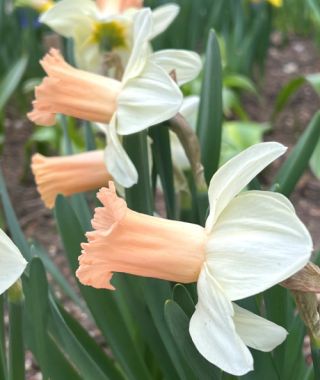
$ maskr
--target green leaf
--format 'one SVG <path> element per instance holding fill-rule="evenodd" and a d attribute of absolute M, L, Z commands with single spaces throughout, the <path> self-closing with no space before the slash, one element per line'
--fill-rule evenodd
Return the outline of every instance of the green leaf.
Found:
<path fill-rule="evenodd" d="M 23 287 L 26 298 L 25 305 L 26 303 L 26 315 L 30 326 L 32 326 L 32 332 L 31 347 L 40 366 L 43 374 L 44 379 L 48 379 L 51 376 L 49 355 L 46 332 L 49 314 L 48 291 L 48 286 L 45 272 L 41 260 L 38 258 L 33 258 L 29 264 L 29 279 L 25 275 L 23 278 Z"/>
<path fill-rule="evenodd" d="M 0 111 L 1 111 L 19 84 L 27 65 L 28 59 L 26 56 L 22 56 L 17 62 L 13 64 L 12 68 L 9 71 L 0 82 Z"/>
<path fill-rule="evenodd" d="M 146 130 L 142 132 L 126 136 L 123 138 L 123 145 L 126 151 L 133 162 L 134 163 L 139 174 L 138 184 L 134 185 L 130 189 L 126 189 L 126 198 L 127 204 L 137 212 L 143 212 L 152 215 L 153 213 L 153 199 L 151 190 L 150 175 L 148 157 L 147 135 Z"/>
<path fill-rule="evenodd" d="M 297 77 L 290 81 L 285 85 L 283 87 L 278 94 L 275 103 L 274 111 L 273 111 L 271 119 L 274 120 L 278 113 L 282 111 L 287 104 L 289 100 L 304 84 L 308 83 L 313 88 L 316 93 L 320 96 L 320 73 L 315 73 L 304 76 Z"/>
<path fill-rule="evenodd" d="M 7 377 L 7 369 L 5 343 L 5 336 L 4 315 L 4 296 L 2 293 L 0 296 L 0 379 L 6 379 Z"/>
<path fill-rule="evenodd" d="M 31 253 L 32 257 L 40 257 L 47 270 L 52 276 L 57 283 L 68 297 L 75 302 L 75 304 L 82 308 L 84 307 L 84 302 L 80 298 L 61 272 L 54 262 L 53 262 L 48 254 L 41 245 L 37 242 L 33 240 L 31 248 Z"/>
<path fill-rule="evenodd" d="M 254 84 L 248 77 L 238 74 L 228 74 L 230 75 L 225 75 L 223 78 L 223 86 L 237 89 L 242 90 L 256 94 L 258 93 Z"/>
<path fill-rule="evenodd" d="M 320 139 L 319 139 L 313 153 L 309 162 L 310 168 L 315 176 L 319 179 L 320 179 Z"/>
<path fill-rule="evenodd" d="M 190 294 L 185 286 L 181 284 L 176 284 L 173 289 L 173 299 L 182 309 L 189 319 L 191 317 L 195 310 L 195 306 L 192 298 Z"/>
<path fill-rule="evenodd" d="M 149 134 L 153 141 L 152 146 L 153 158 L 153 162 L 160 177 L 165 199 L 167 215 L 167 218 L 172 219 L 176 219 L 175 192 L 174 188 L 173 173 L 172 158 L 170 144 L 170 139 L 168 127 L 164 125 L 160 125 L 150 129 Z"/>
<path fill-rule="evenodd" d="M 83 286 L 78 283 L 81 293 L 87 304 L 98 326 L 106 338 L 115 356 L 127 374 L 128 378 L 133 379 L 139 378 L 141 380 L 149 378 L 148 371 L 142 358 L 140 352 L 138 352 L 131 338 L 131 335 L 126 325 L 125 320 L 120 311 L 116 300 L 117 294 L 106 290 L 92 288 L 88 286 Z M 84 239 L 84 231 L 79 222 L 77 217 L 65 198 L 59 195 L 56 200 L 55 214 L 61 238 L 63 242 L 73 274 L 78 267 L 78 257 L 80 253 L 80 245 Z"/>
<path fill-rule="evenodd" d="M 276 98 L 275 103 L 274 110 L 271 119 L 274 120 L 278 113 L 282 111 L 286 105 L 289 99 L 305 82 L 305 78 L 303 77 L 299 77 L 294 79 L 284 86 L 280 91 Z"/>
<path fill-rule="evenodd" d="M 82 347 L 84 347 L 90 355 L 99 366 L 104 373 L 108 375 L 111 380 L 123 380 L 123 377 L 115 366 L 114 361 L 107 356 L 103 350 L 75 318 L 62 307 L 59 305 L 59 310 L 64 320 L 68 327 L 73 333 L 77 338 Z"/>
<path fill-rule="evenodd" d="M 208 362 L 197 350 L 192 341 L 189 331 L 189 319 L 180 306 L 172 300 L 168 300 L 165 304 L 165 318 L 170 330 L 181 353 L 193 371 L 197 379 L 205 380 L 206 379 L 211 380 L 220 379 L 221 371 Z"/>
<path fill-rule="evenodd" d="M 76 369 L 77 373 L 86 378 L 93 378 L 96 380 L 110 380 L 113 373 L 111 370 L 110 377 L 108 372 L 104 373 L 103 369 L 97 364 L 94 357 L 90 355 L 86 346 L 81 343 L 67 325 L 48 290 L 48 285 L 43 265 L 40 259 L 36 258 L 31 261 L 30 268 L 30 276 L 29 280 L 25 280 L 25 287 L 27 296 L 28 310 L 28 316 L 30 317 L 33 334 L 33 339 L 31 339 L 31 344 L 42 369 L 45 374 L 45 378 L 53 377 L 58 378 L 58 370 L 52 367 L 51 354 L 48 348 L 51 339 L 56 348 L 56 354 L 59 359 L 61 353 L 67 358 L 68 362 L 63 365 L 70 368 L 68 371 L 74 372 L 72 368 Z"/>
<path fill-rule="evenodd" d="M 23 321 L 23 313 L 24 303 L 21 285 L 19 284 L 14 284 L 8 291 L 9 319 L 9 345 L 8 376 L 9 380 L 25 380 L 25 355 L 24 344 Z M 10 297 L 11 292 L 16 291 L 12 289 L 15 287 L 18 287 L 20 292 L 21 293 L 19 297 Z"/>
<path fill-rule="evenodd" d="M 222 149 L 220 165 L 226 162 L 239 153 L 249 147 L 255 144 L 262 142 L 263 134 L 270 129 L 270 125 L 267 123 L 259 123 L 248 121 L 228 121 L 223 124 L 223 130 Z"/>
<path fill-rule="evenodd" d="M 311 352 L 313 363 L 314 375 L 314 379 L 320 379 L 320 342 L 315 340 L 316 339 L 311 338 Z"/>
<path fill-rule="evenodd" d="M 84 121 L 82 125 L 84 129 L 85 142 L 87 151 L 91 151 L 96 149 L 95 137 L 93 131 L 92 124 L 91 126 L 90 122 Z"/>
<path fill-rule="evenodd" d="M 209 34 L 207 45 L 202 86 L 197 126 L 197 133 L 200 141 L 202 156 L 202 161 L 205 171 L 205 177 L 208 183 L 213 175 L 218 168 L 220 156 L 222 128 L 222 71 L 219 44 L 215 33 L 212 29 Z"/>
<path fill-rule="evenodd" d="M 300 138 L 284 163 L 279 170 L 274 181 L 274 188 L 279 192 L 287 196 L 291 194 L 308 165 L 311 156 L 316 146 L 320 136 L 320 111 L 318 111 L 313 118 Z"/>
<path fill-rule="evenodd" d="M 267 319 L 287 329 L 290 324 L 290 321 L 288 321 L 289 309 L 289 304 L 290 302 L 288 294 L 288 290 L 278 285 L 268 290 L 264 293 L 264 297 L 266 308 Z M 284 342 L 274 350 L 274 359 L 276 366 L 278 372 L 281 373 L 283 367 L 285 352 L 285 347 Z"/>
<path fill-rule="evenodd" d="M 53 338 L 60 348 L 69 359 L 69 360 L 85 380 L 86 379 L 92 378 L 96 380 L 113 380 L 112 376 L 116 373 L 111 365 L 110 368 L 112 373 L 106 372 L 98 365 L 95 357 L 88 352 L 87 347 L 81 344 L 76 336 L 69 328 L 62 316 L 55 302 L 51 299 L 50 305 L 51 311 L 48 326 L 48 333 Z"/>
<path fill-rule="evenodd" d="M 303 378 L 303 374 L 307 372 L 307 367 L 305 358 L 305 354 L 302 348 L 304 343 L 304 339 L 306 334 L 306 329 L 304 324 L 301 319 L 300 315 L 296 315 L 291 326 L 290 325 L 289 334 L 284 344 L 285 351 L 283 367 L 283 371 L 281 375 L 281 379 L 286 380 L 298 380 Z"/>

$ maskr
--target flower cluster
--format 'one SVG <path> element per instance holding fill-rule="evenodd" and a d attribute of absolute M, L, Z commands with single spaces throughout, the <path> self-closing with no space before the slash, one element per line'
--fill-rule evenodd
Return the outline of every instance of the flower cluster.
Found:
<path fill-rule="evenodd" d="M 280 144 L 271 142 L 252 146 L 228 162 L 215 173 L 210 182 L 208 193 L 210 210 L 205 227 L 179 221 L 172 221 L 135 212 L 127 207 L 125 200 L 117 196 L 113 180 L 124 187 L 130 187 L 138 181 L 138 173 L 122 145 L 122 136 L 137 133 L 174 117 L 182 107 L 183 97 L 179 86 L 195 78 L 201 69 L 201 60 L 196 53 L 183 50 L 166 50 L 151 52 L 150 41 L 154 36 L 166 29 L 176 15 L 178 8 L 173 4 L 153 10 L 142 8 L 142 1 L 102 1 L 80 0 L 78 13 L 71 1 L 62 0 L 41 15 L 40 20 L 64 36 L 74 39 L 78 69 L 67 63 L 59 51 L 52 49 L 40 62 L 47 75 L 35 91 L 36 99 L 28 116 L 35 123 L 46 126 L 55 124 L 56 114 L 60 113 L 89 121 L 98 126 L 106 134 L 107 144 L 105 150 L 79 154 L 69 157 L 45 157 L 36 153 L 32 160 L 32 167 L 40 193 L 48 207 L 53 207 L 57 193 L 67 195 L 101 187 L 97 196 L 103 207 L 96 207 L 92 224 L 94 230 L 87 233 L 87 242 L 83 243 L 77 275 L 81 283 L 98 288 L 115 289 L 111 282 L 114 271 L 184 283 L 197 282 L 198 302 L 190 323 L 190 335 L 199 352 L 209 361 L 231 374 L 242 375 L 253 369 L 253 358 L 247 346 L 263 351 L 271 351 L 285 339 L 287 333 L 284 329 L 238 306 L 235 301 L 254 295 L 286 279 L 302 268 L 308 262 L 312 249 L 312 243 L 309 233 L 297 216 L 290 201 L 280 194 L 266 191 L 241 191 L 260 171 L 285 152 L 286 148 Z M 114 64 L 110 70 L 103 71 L 103 59 L 112 59 Z"/>

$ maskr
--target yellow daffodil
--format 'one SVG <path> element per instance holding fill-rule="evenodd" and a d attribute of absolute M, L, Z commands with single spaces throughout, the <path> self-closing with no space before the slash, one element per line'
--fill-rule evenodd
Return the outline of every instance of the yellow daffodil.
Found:
<path fill-rule="evenodd" d="M 50 0 L 16 0 L 13 4 L 17 7 L 28 7 L 32 8 L 41 14 L 47 11 L 55 5 L 54 1 Z"/>

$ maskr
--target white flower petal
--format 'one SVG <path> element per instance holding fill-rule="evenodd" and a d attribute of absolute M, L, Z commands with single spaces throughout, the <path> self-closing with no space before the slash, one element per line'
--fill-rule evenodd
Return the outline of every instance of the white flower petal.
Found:
<path fill-rule="evenodd" d="M 233 304 L 234 310 L 234 315 L 233 319 L 235 324 L 236 331 L 247 346 L 265 352 L 271 351 L 285 340 L 288 334 L 286 330 L 282 327 L 242 308 L 235 304 Z"/>
<path fill-rule="evenodd" d="M 193 96 L 186 96 L 183 100 L 182 106 L 181 107 L 179 111 L 182 116 L 188 121 L 191 127 L 195 130 L 195 122 L 190 122 L 191 119 L 192 121 L 197 114 L 199 106 L 200 101 L 200 97 L 196 95 L 191 95 Z"/>
<path fill-rule="evenodd" d="M 83 36 L 86 34 L 90 34 L 91 30 L 91 26 L 97 12 L 97 8 L 94 2 L 90 0 L 77 0 L 77 3 L 67 0 L 63 0 L 58 2 L 50 9 L 41 15 L 39 21 L 47 25 L 56 32 L 62 36 L 76 38 L 78 35 Z"/>
<path fill-rule="evenodd" d="M 147 8 L 140 11 L 136 12 L 134 16 L 133 27 L 133 45 L 129 60 L 126 66 L 122 81 L 125 84 L 129 80 L 138 76 L 144 68 L 149 51 L 149 47 L 147 42 L 150 40 L 150 35 L 152 28 L 152 14 L 150 9 Z"/>
<path fill-rule="evenodd" d="M 160 6 L 153 10 L 152 14 L 153 18 L 153 27 L 152 32 L 150 36 L 150 40 L 151 39 L 160 34 L 168 28 L 168 27 L 176 17 L 178 14 L 180 9 L 178 5 L 174 4 L 169 4 L 161 6 Z"/>
<path fill-rule="evenodd" d="M 24 259 L 19 250 L 14 244 L 8 236 L 0 228 L 0 294 L 7 290 L 22 274 L 27 264 L 26 260 Z"/>
<path fill-rule="evenodd" d="M 196 306 L 196 310 L 191 319 L 189 328 L 190 334 L 195 345 L 199 351 L 206 359 L 226 372 L 236 375 L 242 375 L 253 369 L 253 359 L 250 352 L 238 335 L 233 320 L 233 309 L 232 304 L 225 296 L 219 285 L 207 270 L 205 264 L 201 271 L 197 285 L 198 293 L 198 302 Z"/>
<path fill-rule="evenodd" d="M 137 183 L 138 179 L 138 174 L 136 169 L 132 162 L 128 156 L 121 143 L 118 138 L 116 131 L 115 123 L 114 118 L 109 125 L 105 129 L 107 136 L 107 145 L 105 149 L 105 161 L 107 169 L 115 181 L 122 186 L 126 188 L 130 187 Z"/>
<path fill-rule="evenodd" d="M 118 118 L 117 132 L 122 135 L 130 134 L 141 131 L 151 126 L 171 118 L 178 112 L 182 102 L 182 93 L 176 84 L 165 71 L 153 63 L 148 62 L 139 77 L 129 80 L 123 88 L 118 98 L 118 103 L 117 120 Z"/>
<path fill-rule="evenodd" d="M 208 238 L 207 247 L 207 264 L 211 273 L 219 283 L 230 300 L 241 299 L 258 293 L 284 280 L 298 271 L 308 262 L 312 249 L 312 241 L 309 233 L 305 227 L 288 204 L 288 200 L 280 194 L 272 194 L 268 192 L 249 191 L 239 195 L 231 201 L 221 214 Z"/>
<path fill-rule="evenodd" d="M 182 85 L 192 80 L 197 77 L 200 72 L 202 67 L 202 63 L 200 57 L 197 53 L 185 50 L 179 50 L 170 49 L 166 50 L 161 50 L 152 54 L 150 58 L 152 61 L 164 69 L 168 74 L 175 70 L 177 83 L 180 85 Z"/>
<path fill-rule="evenodd" d="M 84 70 L 98 73 L 101 68 L 102 59 L 102 55 L 99 49 L 99 44 L 93 44 L 87 39 L 84 43 L 82 39 L 79 42 L 77 37 L 75 40 L 74 48 L 75 58 L 78 67 Z"/>
<path fill-rule="evenodd" d="M 286 147 L 281 144 L 274 142 L 255 144 L 231 159 L 218 170 L 211 179 L 208 192 L 210 207 L 210 212 L 206 224 L 207 233 L 210 233 L 216 221 L 223 210 L 234 197 L 259 173 L 267 166 L 286 151 Z"/>

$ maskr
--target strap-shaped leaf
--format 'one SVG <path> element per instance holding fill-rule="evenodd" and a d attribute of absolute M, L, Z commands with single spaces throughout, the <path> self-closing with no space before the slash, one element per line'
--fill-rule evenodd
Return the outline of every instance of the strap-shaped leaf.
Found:
<path fill-rule="evenodd" d="M 308 165 L 311 156 L 316 146 L 320 136 L 320 111 L 318 111 L 313 118 L 291 152 L 286 160 L 279 170 L 274 181 L 275 190 L 287 196 L 291 194 Z"/>
<path fill-rule="evenodd" d="M 222 74 L 221 59 L 219 45 L 215 32 L 211 29 L 208 39 L 206 53 L 206 58 L 203 71 L 203 78 L 197 126 L 197 133 L 200 141 L 202 156 L 202 161 L 205 171 L 205 177 L 208 183 L 214 173 L 218 168 L 220 156 L 222 128 L 222 116 L 223 112 L 222 103 Z"/>
<path fill-rule="evenodd" d="M 189 331 L 189 319 L 187 316 L 178 304 L 172 300 L 168 300 L 165 304 L 165 318 L 170 330 L 181 353 L 193 371 L 195 378 L 204 380 L 206 379 L 217 380 L 221 378 L 221 371 L 207 361 L 197 350 L 192 341 Z"/>

